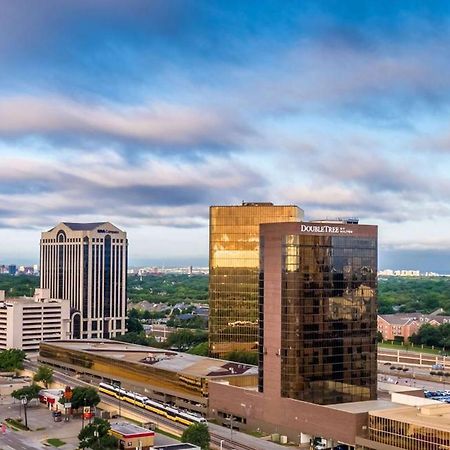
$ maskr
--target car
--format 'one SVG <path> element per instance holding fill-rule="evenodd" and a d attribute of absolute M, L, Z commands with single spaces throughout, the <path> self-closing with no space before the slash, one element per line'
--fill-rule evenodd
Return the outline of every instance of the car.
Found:
<path fill-rule="evenodd" d="M 442 364 L 434 364 L 430 367 L 434 370 L 442 370 L 444 369 L 444 365 Z"/>
<path fill-rule="evenodd" d="M 385 362 L 384 365 L 389 366 L 393 363 L 390 362 Z"/>

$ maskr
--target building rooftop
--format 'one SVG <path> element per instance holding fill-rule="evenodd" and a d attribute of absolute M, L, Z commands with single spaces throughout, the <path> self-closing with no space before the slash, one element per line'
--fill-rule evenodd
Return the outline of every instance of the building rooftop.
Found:
<path fill-rule="evenodd" d="M 93 230 L 100 226 L 105 224 L 109 222 L 104 222 L 84 223 L 76 223 L 64 222 L 62 223 L 71 229 L 71 230 L 76 231 L 88 231 Z"/>
<path fill-rule="evenodd" d="M 398 408 L 399 404 L 386 400 L 370 400 L 368 401 L 352 402 L 346 403 L 327 405 L 327 407 L 332 409 L 344 411 L 357 414 L 357 413 L 361 413 L 374 411 L 381 410 L 385 410 L 393 408 Z"/>
<path fill-rule="evenodd" d="M 155 434 L 154 432 L 146 428 L 127 422 L 118 422 L 116 423 L 111 423 L 111 429 L 115 432 L 120 434 L 125 437 L 132 437 L 134 436 L 138 437 L 147 436 L 151 436 Z"/>
<path fill-rule="evenodd" d="M 178 444 L 172 444 L 159 446 L 155 446 L 154 449 L 157 450 L 192 450 L 199 449 L 199 447 L 189 443 L 182 443 Z"/>
<path fill-rule="evenodd" d="M 71 350 L 85 352 L 91 354 L 99 354 L 109 358 L 123 361 L 136 363 L 172 372 L 180 373 L 197 377 L 214 378 L 227 377 L 237 375 L 257 375 L 258 371 L 256 366 L 200 356 L 158 348 L 149 347 L 109 340 L 95 339 L 90 340 L 79 340 L 47 341 L 46 344 L 62 347 Z"/>
<path fill-rule="evenodd" d="M 408 406 L 403 406 L 385 410 L 373 411 L 369 412 L 371 416 L 381 417 L 422 427 L 426 427 L 449 432 L 450 428 L 450 404 L 439 404 L 437 405 L 428 405 L 420 407 Z"/>
<path fill-rule="evenodd" d="M 430 323 L 434 321 L 440 323 L 444 323 L 450 321 L 450 317 L 445 316 L 441 316 L 434 314 L 423 314 L 419 312 L 413 313 L 407 313 L 389 314 L 379 315 L 381 318 L 390 324 L 395 325 L 405 325 L 409 324 L 413 322 L 426 323 Z"/>

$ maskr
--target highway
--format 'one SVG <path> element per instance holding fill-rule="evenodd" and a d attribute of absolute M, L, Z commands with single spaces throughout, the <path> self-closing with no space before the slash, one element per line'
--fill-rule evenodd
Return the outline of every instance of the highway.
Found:
<path fill-rule="evenodd" d="M 280 450 L 279 444 L 271 443 L 235 430 L 231 430 L 215 424 L 208 423 L 211 439 L 211 443 L 219 449 L 221 440 L 223 450 Z M 161 428 L 179 435 L 183 432 L 186 427 L 182 425 L 133 405 L 122 401 L 120 404 L 122 412 L 127 411 L 134 412 L 145 418 L 149 422 L 154 422 Z M 54 368 L 54 380 L 64 385 L 88 387 L 92 387 L 94 385 L 68 375 Z M 119 409 L 119 400 L 98 392 L 102 401 Z M 24 368 L 31 370 L 36 370 L 39 364 L 33 361 L 24 361 Z"/>

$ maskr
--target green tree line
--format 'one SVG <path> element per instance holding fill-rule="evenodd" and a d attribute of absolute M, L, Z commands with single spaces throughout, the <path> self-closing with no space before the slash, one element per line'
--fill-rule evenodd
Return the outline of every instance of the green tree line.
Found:
<path fill-rule="evenodd" d="M 389 277 L 379 279 L 378 286 L 379 290 L 378 295 L 378 310 L 379 314 L 391 314 L 397 312 L 415 312 L 430 313 L 440 308 L 444 310 L 446 314 L 450 314 L 450 277 L 420 277 L 416 278 L 398 277 Z"/>

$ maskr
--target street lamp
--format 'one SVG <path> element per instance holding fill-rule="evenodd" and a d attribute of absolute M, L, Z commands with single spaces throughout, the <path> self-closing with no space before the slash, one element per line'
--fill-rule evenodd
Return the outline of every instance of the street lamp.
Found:
<path fill-rule="evenodd" d="M 24 409 L 25 426 L 28 430 L 27 415 L 27 405 L 28 401 L 26 396 L 22 396 L 24 397 L 21 397 L 21 404 L 23 405 Z"/>
<path fill-rule="evenodd" d="M 230 441 L 232 444 L 233 440 L 233 416 L 231 413 L 229 417 L 230 425 Z"/>
<path fill-rule="evenodd" d="M 96 430 L 95 429 L 93 433 L 95 440 L 96 438 L 97 444 L 98 447 L 99 443 L 99 433 L 97 429 Z"/>

